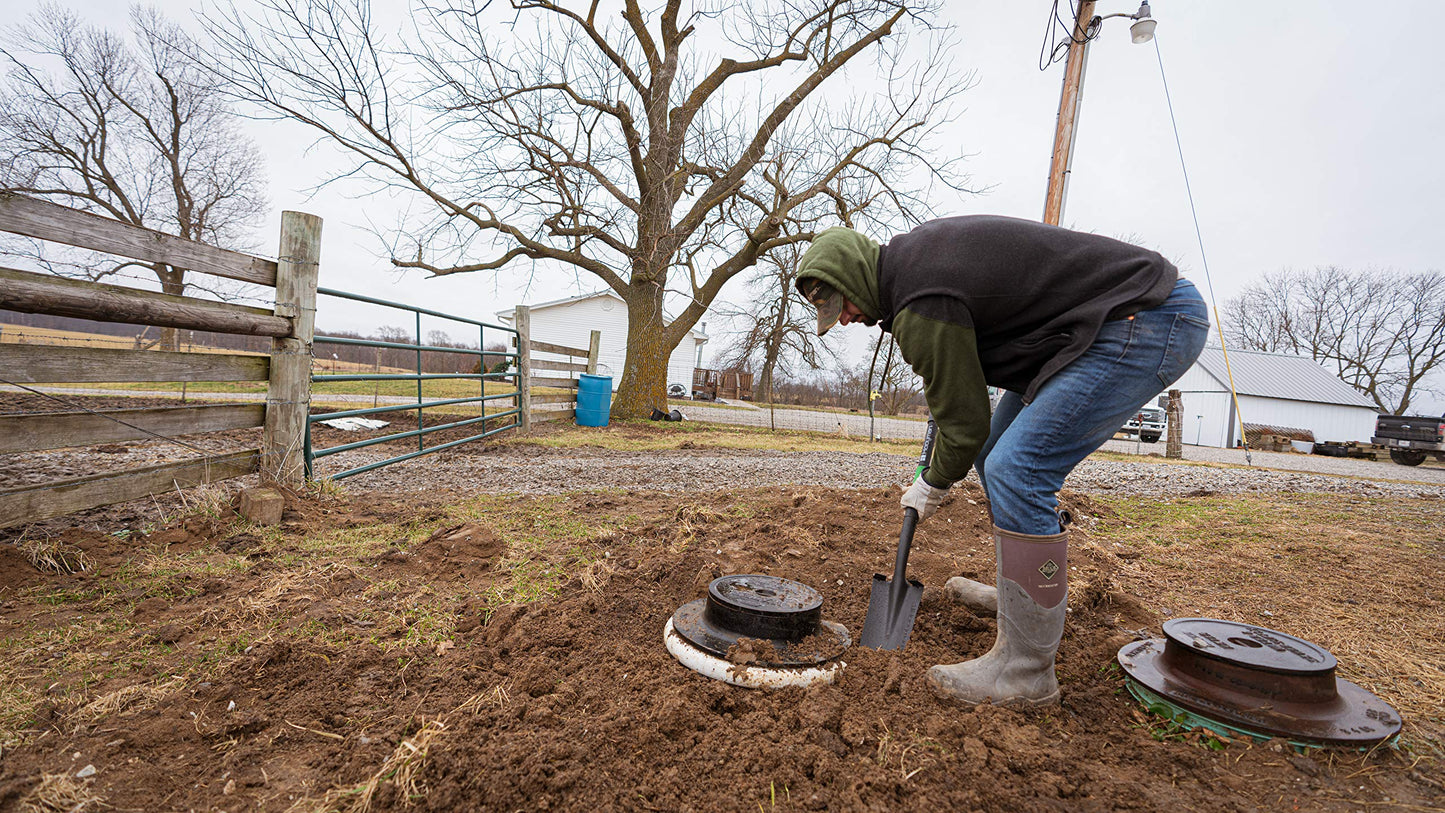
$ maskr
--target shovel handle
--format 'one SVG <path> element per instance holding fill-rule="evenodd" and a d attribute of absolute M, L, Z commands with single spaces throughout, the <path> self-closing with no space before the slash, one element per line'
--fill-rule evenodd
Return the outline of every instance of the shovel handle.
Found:
<path fill-rule="evenodd" d="M 915 479 L 921 476 L 924 470 L 929 466 L 937 435 L 937 423 L 930 417 L 927 423 L 923 446 L 920 457 L 916 465 Z"/>
<path fill-rule="evenodd" d="M 911 547 L 912 540 L 916 526 L 919 520 L 919 515 L 915 508 L 907 507 L 905 511 L 896 559 L 892 590 L 898 595 L 905 593 L 907 588 L 906 577 L 906 569 Z"/>

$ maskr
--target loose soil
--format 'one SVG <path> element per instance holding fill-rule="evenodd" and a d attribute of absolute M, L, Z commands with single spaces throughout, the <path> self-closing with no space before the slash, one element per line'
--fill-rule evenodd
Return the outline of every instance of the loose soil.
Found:
<path fill-rule="evenodd" d="M 806 582 L 825 595 L 824 617 L 860 631 L 874 572 L 891 572 L 900 490 L 769 487 L 697 495 L 601 490 L 547 497 L 357 492 L 325 499 L 291 499 L 280 528 L 247 526 L 226 511 L 188 516 L 151 528 L 133 508 L 113 508 L 106 523 L 46 526 L 47 543 L 84 555 L 90 569 L 77 574 L 39 572 L 10 544 L 0 543 L 0 691 L 8 708 L 0 711 L 0 809 L 239 810 L 1071 810 L 1438 810 L 1442 803 L 1440 688 L 1445 662 L 1437 641 L 1445 590 L 1438 582 L 1442 501 L 1333 496 L 1277 523 L 1263 502 L 1234 527 L 1233 506 L 1206 495 L 1135 506 L 1066 491 L 1064 502 L 1079 518 L 1070 552 L 1070 611 L 1058 663 L 1062 705 L 1039 711 L 959 707 L 932 696 L 922 678 L 928 666 L 978 656 L 992 645 L 994 624 L 945 599 L 939 589 L 952 574 L 993 580 L 988 514 L 977 487 L 964 483 L 916 536 L 909 574 L 928 585 L 910 642 L 901 653 L 852 648 L 836 685 L 766 692 L 733 688 L 684 670 L 661 645 L 666 618 L 722 574 L 765 573 Z M 1219 742 L 1145 714 L 1125 692 L 1113 655 L 1137 637 L 1159 634 L 1161 596 L 1181 615 L 1270 611 L 1281 629 L 1304 636 L 1318 594 L 1387 607 L 1393 631 L 1359 629 L 1358 636 L 1419 634 L 1420 663 L 1373 663 L 1346 675 L 1397 704 L 1414 739 L 1369 753 L 1295 752 L 1278 743 Z M 1200 523 L 1227 524 L 1192 552 L 1172 543 Z M 1346 669 L 1356 641 L 1328 640 Z M 1386 514 L 1404 518 L 1385 534 L 1371 529 Z"/>

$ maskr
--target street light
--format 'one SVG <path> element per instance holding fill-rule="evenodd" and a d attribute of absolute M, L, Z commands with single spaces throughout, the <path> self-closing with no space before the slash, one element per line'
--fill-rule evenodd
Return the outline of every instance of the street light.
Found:
<path fill-rule="evenodd" d="M 1152 41 L 1157 23 L 1152 17 L 1148 2 L 1144 0 L 1135 14 L 1118 13 L 1099 17 L 1092 14 L 1097 0 L 1082 0 L 1071 32 L 1058 116 L 1043 221 L 1052 225 L 1060 225 L 1072 161 L 1072 153 L 1076 132 L 1089 44 L 1098 34 L 1104 20 L 1115 17 L 1125 17 L 1136 20 L 1130 28 L 1133 43 L 1140 44 Z"/>
<path fill-rule="evenodd" d="M 1139 11 L 1132 17 L 1137 21 L 1130 26 L 1131 39 L 1134 44 L 1143 44 L 1152 40 L 1157 23 L 1152 17 L 1147 0 L 1143 0 Z"/>

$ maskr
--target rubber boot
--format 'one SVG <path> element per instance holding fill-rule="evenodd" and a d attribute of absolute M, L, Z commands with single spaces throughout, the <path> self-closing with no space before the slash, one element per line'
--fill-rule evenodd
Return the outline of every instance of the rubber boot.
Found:
<path fill-rule="evenodd" d="M 1051 535 L 1018 534 L 994 527 L 999 577 L 997 638 L 992 648 L 979 658 L 961 663 L 930 667 L 926 678 L 932 690 L 941 697 L 970 704 L 989 702 L 1000 705 L 1043 706 L 1058 702 L 1059 692 L 1054 666 L 1055 657 L 1062 635 L 1066 611 L 1067 531 Z"/>
<path fill-rule="evenodd" d="M 996 588 L 974 580 L 959 576 L 948 579 L 944 586 L 945 596 L 960 602 L 978 616 L 987 617 L 996 617 L 998 602 Z M 1055 510 L 1059 517 L 1061 529 L 1066 529 L 1073 521 L 1072 511 L 1061 507 Z"/>
<path fill-rule="evenodd" d="M 978 616 L 993 617 L 997 615 L 997 592 L 995 587 L 957 575 L 947 580 L 944 586 L 945 595 L 950 598 L 959 601 Z"/>

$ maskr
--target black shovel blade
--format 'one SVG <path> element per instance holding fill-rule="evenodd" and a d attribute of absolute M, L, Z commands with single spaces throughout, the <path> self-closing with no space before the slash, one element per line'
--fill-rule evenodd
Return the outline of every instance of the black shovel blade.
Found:
<path fill-rule="evenodd" d="M 903 648 L 909 640 L 920 604 L 924 588 L 920 581 L 909 579 L 900 584 L 896 581 L 891 581 L 884 574 L 874 574 L 868 610 L 860 636 L 860 644 L 865 647 L 882 650 L 898 650 Z"/>

